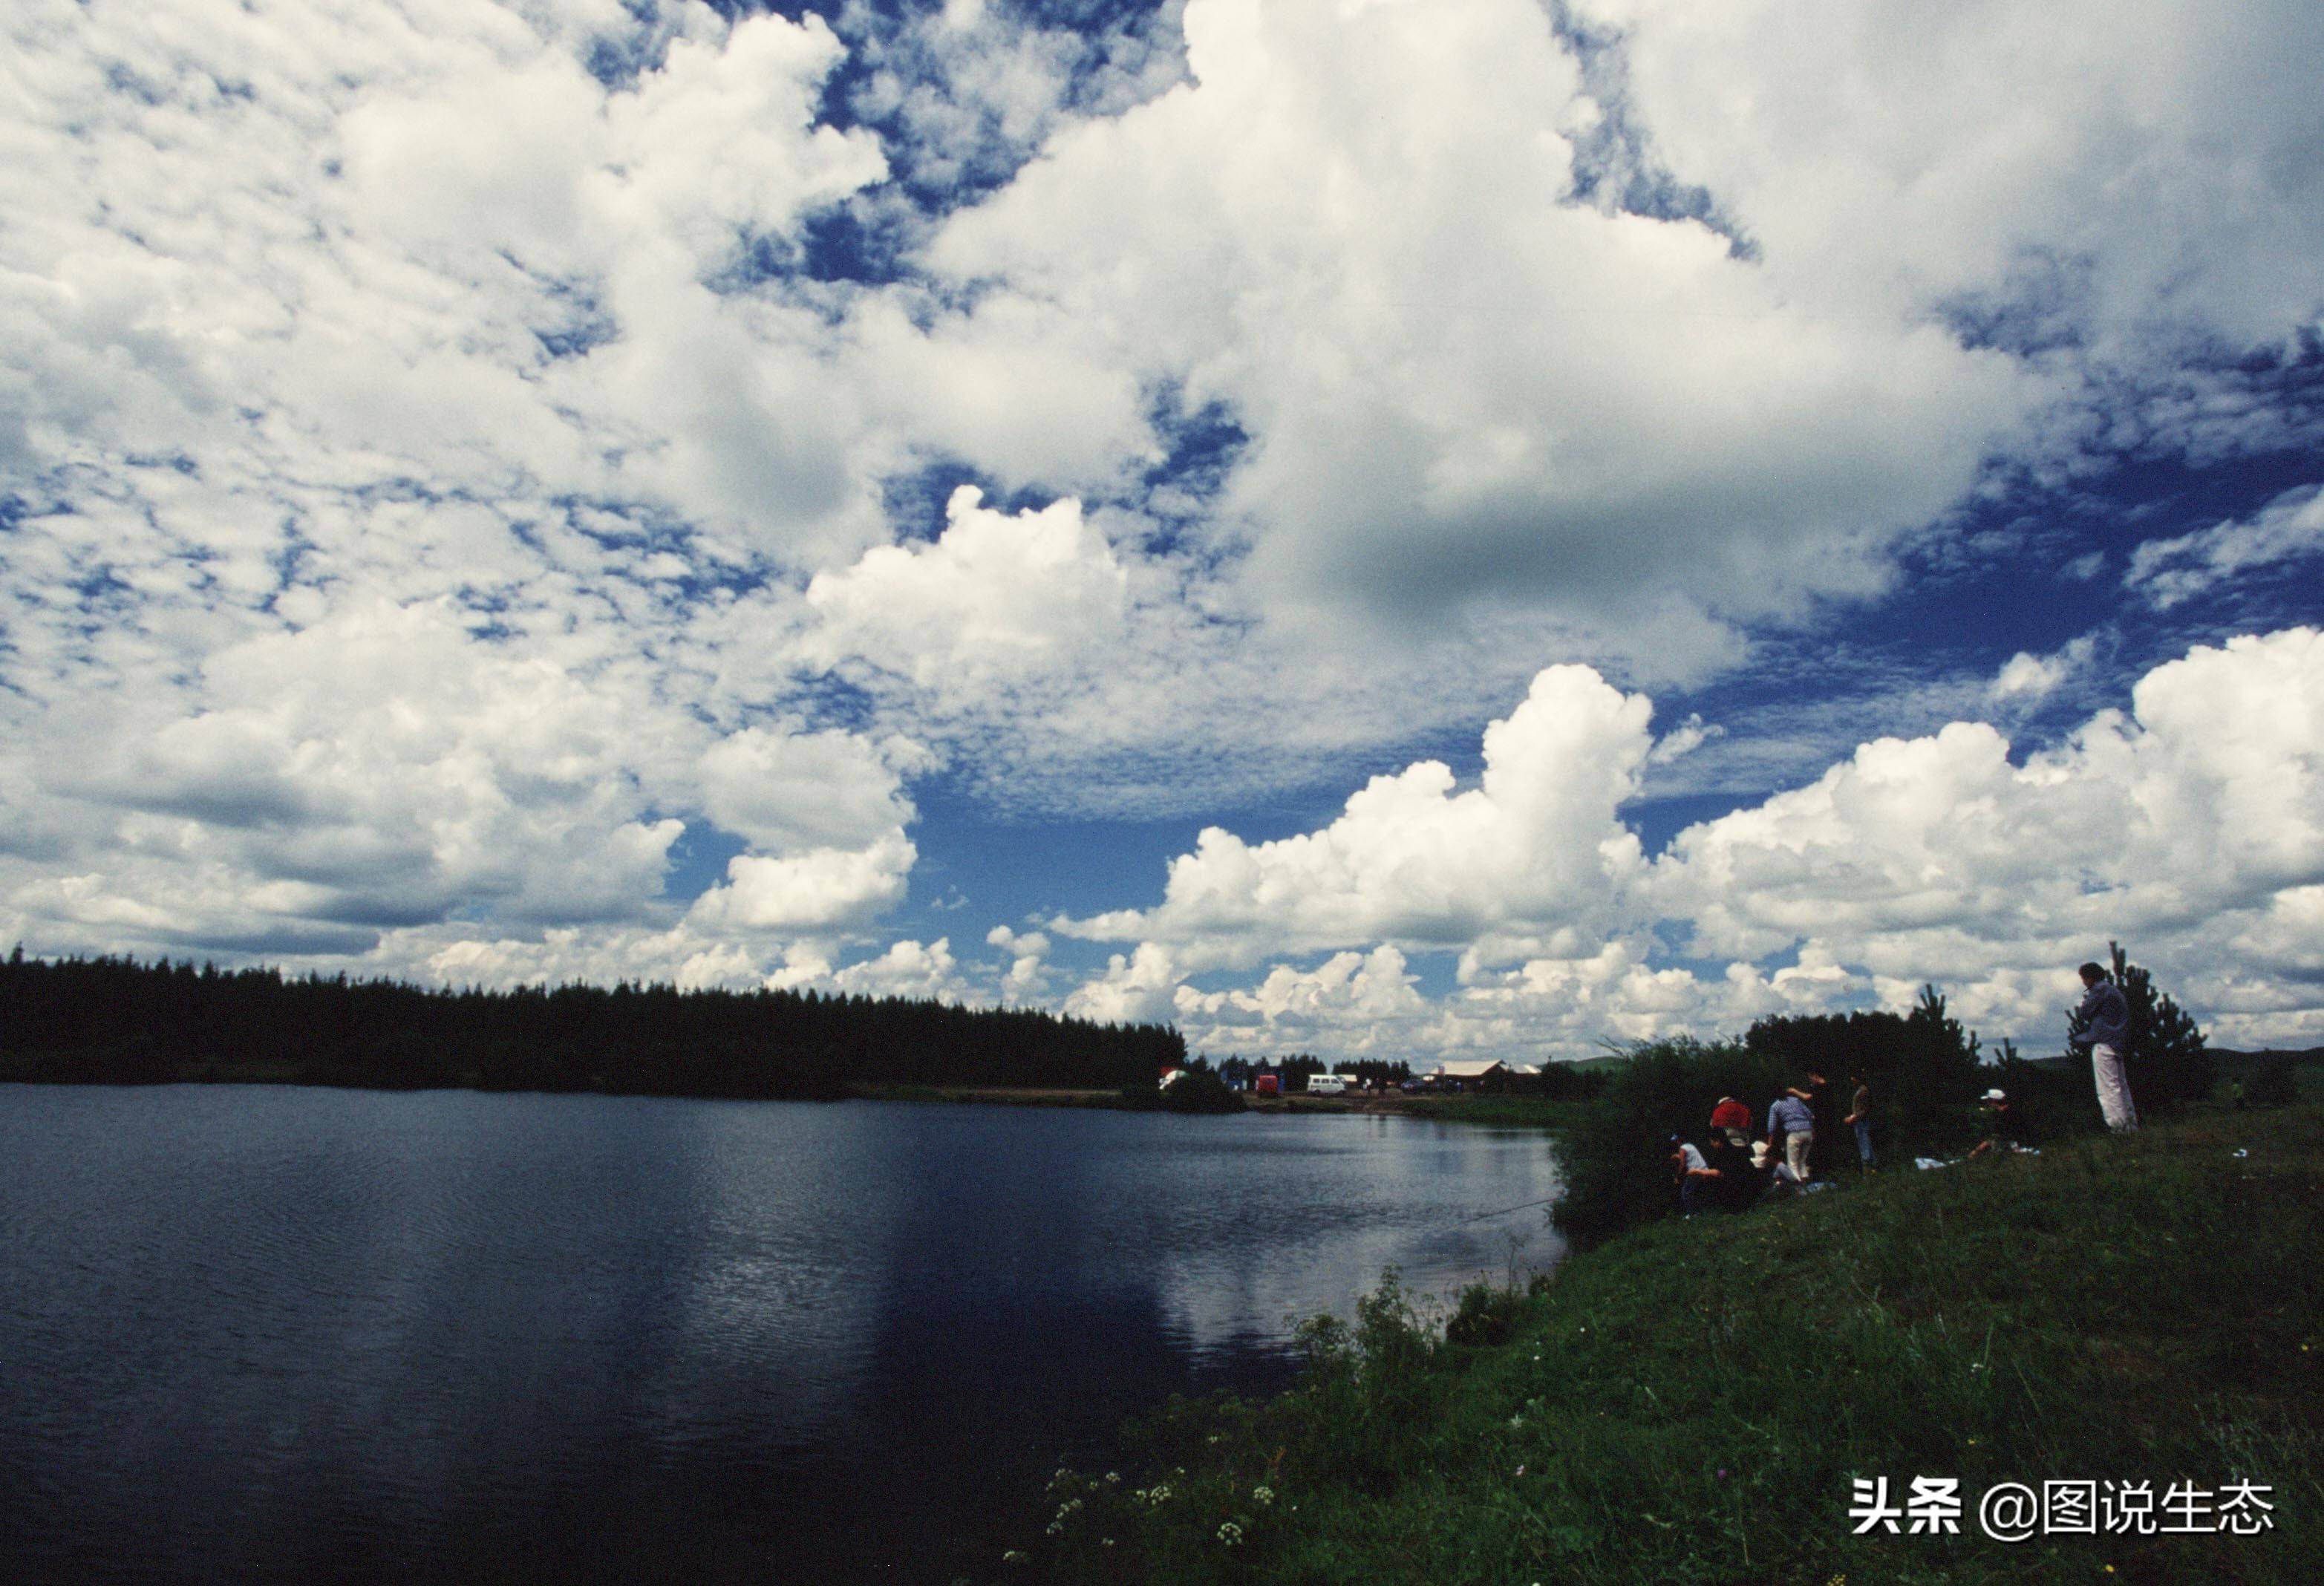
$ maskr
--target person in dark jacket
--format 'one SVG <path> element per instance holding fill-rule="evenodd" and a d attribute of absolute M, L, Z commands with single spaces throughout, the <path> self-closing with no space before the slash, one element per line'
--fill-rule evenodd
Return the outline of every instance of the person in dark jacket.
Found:
<path fill-rule="evenodd" d="M 1754 1170 L 1748 1148 L 1738 1145 L 1722 1134 L 1707 1142 L 1702 1150 L 1711 1173 L 1711 1199 L 1722 1209 L 1733 1212 L 1746 1211 L 1757 1203 L 1766 1187 L 1766 1180 Z"/>
<path fill-rule="evenodd" d="M 1985 1093 L 1981 1102 L 1982 1123 L 1987 1135 L 1968 1155 L 1968 1160 L 1989 1154 L 1997 1157 L 2009 1155 L 2019 1149 L 2013 1111 L 2003 1090 L 1993 1087 Z"/>
<path fill-rule="evenodd" d="M 1850 1075 L 1854 1089 L 1850 1112 L 1841 1121 L 1853 1129 L 1859 1158 L 1860 1170 L 1868 1173 L 1876 1169 L 1876 1156 L 1871 1131 L 1873 1101 L 1868 1083 L 1861 1074 Z"/>
<path fill-rule="evenodd" d="M 2101 965 L 2092 961 L 2080 965 L 2080 973 L 2087 991 L 2076 1012 L 2084 1028 L 2080 1042 L 2089 1049 L 2097 1095 L 2107 1127 L 2116 1134 L 2136 1130 L 2137 1118 L 2124 1067 L 2129 1042 L 2130 1014 L 2125 995 Z"/>

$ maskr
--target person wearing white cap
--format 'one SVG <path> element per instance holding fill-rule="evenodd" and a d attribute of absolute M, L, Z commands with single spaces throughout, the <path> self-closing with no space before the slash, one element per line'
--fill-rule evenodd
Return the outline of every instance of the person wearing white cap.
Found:
<path fill-rule="evenodd" d="M 2016 1149 L 2010 1106 L 2002 1089 L 1997 1087 L 1987 1089 L 1982 1099 L 1982 1109 L 1987 1114 L 1987 1138 L 1978 1143 L 1968 1155 L 1972 1158 L 1990 1152 L 1997 1156 L 2008 1154 Z"/>

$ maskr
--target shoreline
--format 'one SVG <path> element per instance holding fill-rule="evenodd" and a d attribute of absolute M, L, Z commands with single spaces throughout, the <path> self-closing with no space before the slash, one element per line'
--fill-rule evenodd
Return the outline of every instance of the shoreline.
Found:
<path fill-rule="evenodd" d="M 1144 1471 L 1119 1480 L 1061 1471 L 1047 1497 L 1057 1518 L 980 1580 L 1056 1583 L 1367 1581 L 1424 1586 L 1503 1586 L 1509 1581 L 1772 1582 L 2072 1581 L 2305 1582 L 2324 1556 L 2324 1305 L 2310 1277 L 2324 1257 L 2324 1106 L 2309 1103 L 2246 1112 L 2205 1104 L 2126 1138 L 2087 1137 L 2012 1159 L 1886 1174 L 1746 1214 L 1662 1220 L 1576 1254 L 1524 1292 L 1480 1283 L 1442 1318 L 1390 1279 L 1360 1305 L 1357 1324 L 1310 1323 L 1308 1369 L 1296 1386 L 1269 1400 L 1175 1402 L 1135 1428 Z M 2070 1526 L 2018 1541 L 1980 1529 L 1980 1496 L 2014 1483 L 2198 1486 L 2211 1496 L 2254 1482 L 2273 1504 L 2265 1531 L 2096 1534 Z M 1966 1504 L 1958 1527 L 1868 1535 L 1850 1523 L 1858 1483 L 1886 1477 L 1898 1500 L 1918 1477 L 1956 1481 Z"/>
<path fill-rule="evenodd" d="M 1351 1115 L 1407 1118 L 1499 1127 L 1555 1130 L 1582 1103 L 1520 1096 L 1493 1095 L 1419 1095 L 1311 1096 L 1303 1093 L 1261 1098 L 1242 1094 L 1244 1112 L 1277 1116 Z M 1047 1107 L 1084 1107 L 1102 1110 L 1159 1111 L 1127 1103 L 1118 1091 L 1028 1087 L 927 1085 L 862 1085 L 850 1088 L 853 1100 Z"/>
<path fill-rule="evenodd" d="M 80 1085 L 113 1088 L 144 1088 L 165 1085 L 272 1085 L 293 1088 L 374 1091 L 390 1093 L 451 1090 L 493 1094 L 575 1094 L 715 1101 L 822 1102 L 849 1100 L 901 1103 L 944 1103 L 1139 1111 L 1169 1110 L 1132 1104 L 1118 1089 L 855 1083 L 823 1095 L 770 1095 L 708 1091 L 508 1086 L 479 1083 L 481 1076 L 460 1076 L 447 1083 L 391 1084 L 366 1075 L 341 1074 L 272 1061 L 174 1064 L 170 1072 L 129 1079 L 83 1074 L 51 1075 L 28 1071 L 33 1066 L 0 1053 L 0 1084 Z M 1242 1095 L 1243 1112 L 1274 1116 L 1348 1116 L 1398 1117 L 1479 1126 L 1556 1130 L 1584 1103 L 1508 1095 L 1420 1095 L 1312 1096 L 1301 1094 L 1261 1098 Z"/>

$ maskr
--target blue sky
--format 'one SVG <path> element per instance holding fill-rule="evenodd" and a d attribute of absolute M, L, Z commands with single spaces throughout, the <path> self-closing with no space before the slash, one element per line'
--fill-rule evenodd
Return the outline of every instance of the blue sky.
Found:
<path fill-rule="evenodd" d="M 1202 1050 L 1541 1057 L 1784 1013 L 1904 1004 L 1930 981 L 1985 1035 L 2052 1045 L 2080 963 L 2120 938 L 2228 1045 L 2324 1042 L 2324 159 L 2313 5 L 1729 4 L 1624 0 L 1000 0 L 762 6 L 553 0 L 216 5 L 34 0 L 12 14 L 0 289 L 0 927 L 32 951 L 162 954 L 462 983 L 635 979 L 926 995 L 1177 1023 Z"/>

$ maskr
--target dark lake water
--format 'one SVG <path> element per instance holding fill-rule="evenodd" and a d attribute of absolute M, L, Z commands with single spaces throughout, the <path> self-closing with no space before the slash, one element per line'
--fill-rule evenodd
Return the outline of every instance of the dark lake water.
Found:
<path fill-rule="evenodd" d="M 1176 1390 L 1268 1390 L 1289 1380 L 1294 1322 L 1351 1305 L 1391 1264 L 1423 1290 L 1554 1262 L 1561 1248 L 1535 1203 L 1557 1192 L 1555 1166 L 1540 1135 L 1358 1116 L 1205 1118 L 952 1105 L 730 1103 L 650 1099 L 213 1086 L 123 1089 L 0 1085 L 0 1580 L 936 1580 L 1017 1540 L 1055 1463 L 1107 1466 L 1117 1425 Z"/>

